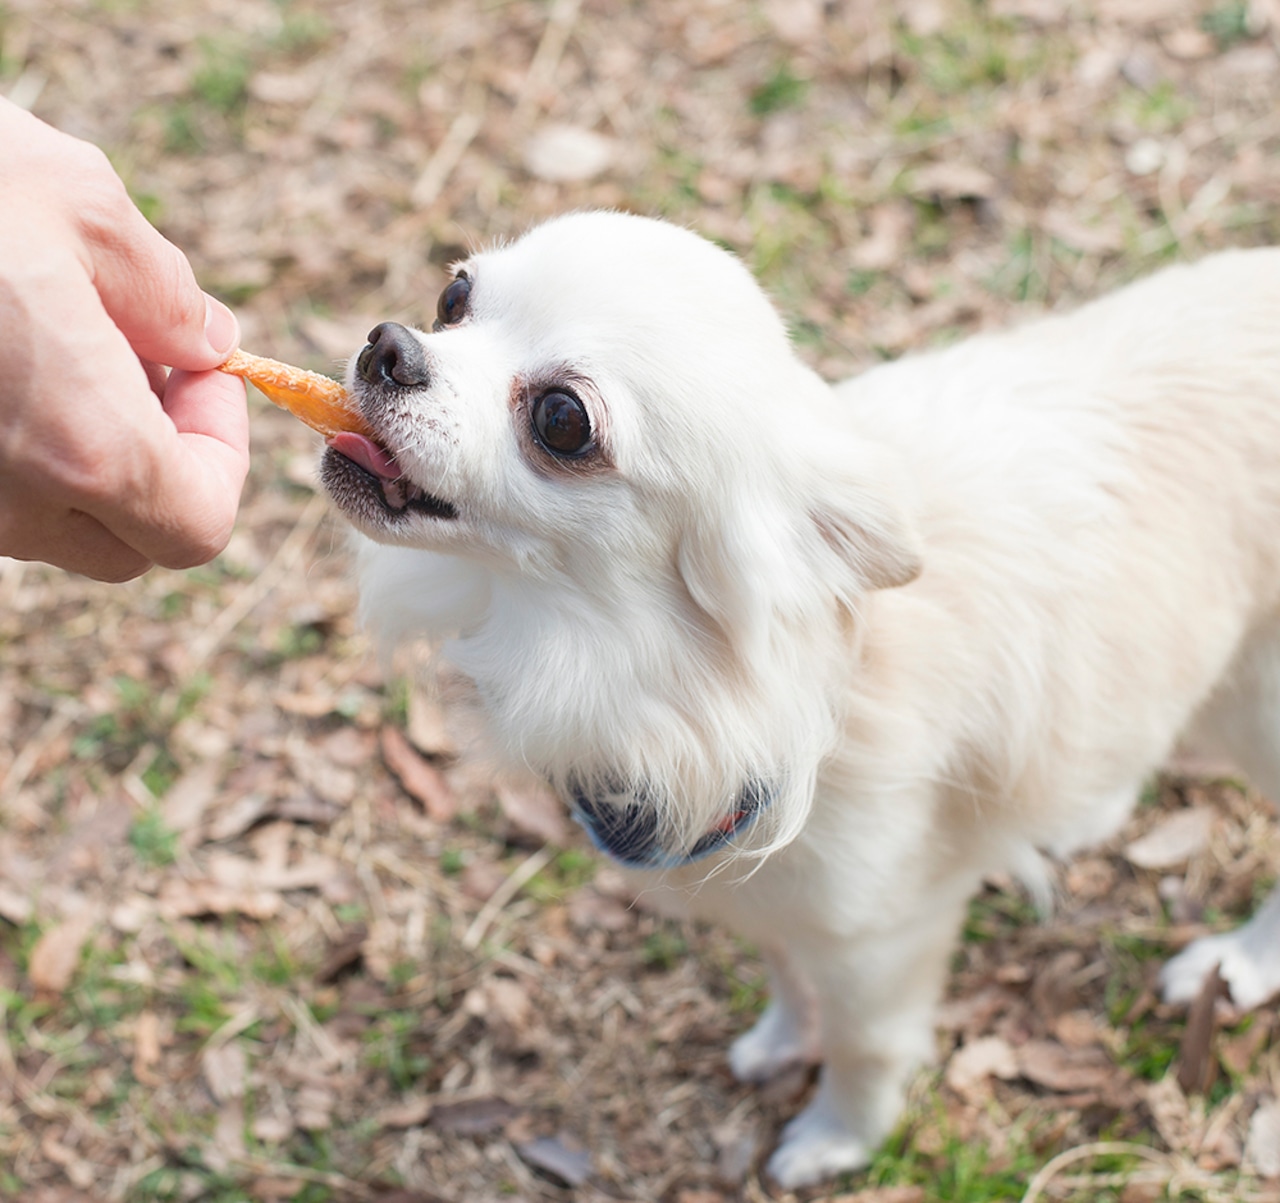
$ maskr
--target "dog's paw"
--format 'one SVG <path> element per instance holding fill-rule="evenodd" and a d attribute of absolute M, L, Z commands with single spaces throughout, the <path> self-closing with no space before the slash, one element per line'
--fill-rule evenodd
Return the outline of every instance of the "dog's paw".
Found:
<path fill-rule="evenodd" d="M 1166 1003 L 1187 1004 L 1197 997 L 1206 979 L 1216 966 L 1223 981 L 1227 984 L 1232 1002 L 1239 1008 L 1247 1011 L 1259 1006 L 1280 991 L 1280 955 L 1273 951 L 1262 955 L 1237 931 L 1200 938 L 1164 965 L 1160 978 L 1161 992 Z"/>
<path fill-rule="evenodd" d="M 744 1082 L 766 1082 L 788 1066 L 800 1063 L 815 1063 L 820 1057 L 815 1043 L 789 1009 L 775 1001 L 771 1001 L 755 1025 L 732 1043 L 728 1056 L 731 1070 L 737 1079 Z"/>
<path fill-rule="evenodd" d="M 768 1162 L 768 1172 L 782 1188 L 789 1190 L 814 1184 L 863 1167 L 870 1161 L 872 1151 L 865 1142 L 853 1135 L 822 1105 L 811 1105 L 787 1125 L 780 1143 Z"/>

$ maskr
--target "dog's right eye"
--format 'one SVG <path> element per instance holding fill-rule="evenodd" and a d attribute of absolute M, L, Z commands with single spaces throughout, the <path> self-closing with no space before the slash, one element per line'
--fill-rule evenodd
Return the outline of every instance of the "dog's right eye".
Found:
<path fill-rule="evenodd" d="M 465 316 L 471 290 L 471 280 L 465 275 L 460 274 L 442 291 L 438 303 L 435 330 L 455 324 Z"/>

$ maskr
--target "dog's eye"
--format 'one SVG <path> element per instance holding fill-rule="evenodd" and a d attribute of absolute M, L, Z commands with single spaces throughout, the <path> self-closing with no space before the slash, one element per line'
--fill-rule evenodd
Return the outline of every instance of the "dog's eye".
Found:
<path fill-rule="evenodd" d="M 442 292 L 438 302 L 436 328 L 452 325 L 460 321 L 465 315 L 471 289 L 471 281 L 467 276 L 459 274 Z"/>
<path fill-rule="evenodd" d="M 588 449 L 592 439 L 590 419 L 582 402 L 571 393 L 560 390 L 552 390 L 538 396 L 533 403 L 531 412 L 532 426 L 538 442 L 551 453 L 560 456 L 578 456 Z"/>

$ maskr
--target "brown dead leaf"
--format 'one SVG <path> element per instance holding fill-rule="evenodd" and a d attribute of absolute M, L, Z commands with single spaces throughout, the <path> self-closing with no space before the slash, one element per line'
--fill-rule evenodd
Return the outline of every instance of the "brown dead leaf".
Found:
<path fill-rule="evenodd" d="M 1262 1177 L 1272 1179 L 1280 1177 L 1280 1103 L 1273 1099 L 1262 1101 L 1251 1117 L 1244 1155 L 1245 1164 L 1251 1167 Z"/>
<path fill-rule="evenodd" d="M 1167 1147 L 1176 1154 L 1191 1151 L 1194 1125 L 1188 1102 L 1173 1074 L 1167 1074 L 1164 1078 L 1147 1086 L 1144 1092 L 1145 1101 L 1159 1135 Z"/>
<path fill-rule="evenodd" d="M 1215 811 L 1210 807 L 1198 806 L 1176 812 L 1163 820 L 1143 836 L 1129 844 L 1125 849 L 1125 857 L 1132 864 L 1140 868 L 1155 869 L 1171 868 L 1184 863 L 1207 846 L 1215 819 Z"/>
<path fill-rule="evenodd" d="M 557 1136 L 516 1143 L 515 1147 L 518 1154 L 525 1163 L 565 1187 L 577 1187 L 586 1182 L 591 1173 L 592 1161 L 589 1152 L 568 1137 Z"/>
<path fill-rule="evenodd" d="M 429 762 L 413 747 L 399 730 L 388 723 L 381 728 L 381 746 L 385 764 L 407 793 L 421 804 L 429 817 L 438 822 L 447 823 L 457 814 L 457 798 L 441 770 Z"/>
<path fill-rule="evenodd" d="M 568 838 L 569 826 L 562 803 L 549 788 L 533 783 L 527 783 L 517 787 L 505 785 L 498 787 L 496 794 L 501 810 L 519 840 L 529 841 L 539 846 L 543 844 L 563 845 Z"/>
<path fill-rule="evenodd" d="M 911 174 L 909 187 L 912 194 L 934 196 L 944 199 L 985 199 L 994 196 L 997 190 L 996 181 L 990 173 L 974 164 L 951 160 L 946 160 L 922 166 Z"/>
<path fill-rule="evenodd" d="M 405 1129 L 424 1124 L 431 1114 L 433 1107 L 432 1101 L 424 1096 L 401 1099 L 399 1102 L 378 1112 L 376 1119 L 379 1124 L 386 1128 Z"/>
<path fill-rule="evenodd" d="M 1214 1037 L 1217 1027 L 1217 1002 L 1228 995 L 1226 984 L 1215 966 L 1213 973 L 1207 976 L 1198 994 L 1191 1005 L 1180 1045 L 1177 1063 L 1177 1081 L 1185 1094 L 1206 1094 L 1216 1077 L 1217 1061 L 1213 1054 Z"/>
<path fill-rule="evenodd" d="M 247 1068 L 247 1061 L 243 1047 L 234 1040 L 227 1043 L 206 1048 L 201 1057 L 201 1071 L 210 1092 L 218 1102 L 223 1103 L 244 1097 Z"/>
<path fill-rule="evenodd" d="M 469 1014 L 503 1024 L 518 1031 L 526 1026 L 530 1019 L 532 1007 L 528 993 L 521 981 L 506 977 L 492 977 L 470 990 L 465 997 L 463 1005 Z"/>
<path fill-rule="evenodd" d="M 159 1063 L 162 1053 L 160 1017 L 153 1011 L 147 1009 L 139 1015 L 136 1021 L 134 1035 L 134 1055 L 132 1063 L 132 1072 L 137 1079 L 147 1085 L 155 1086 L 160 1084 L 160 1078 L 151 1071 Z"/>
<path fill-rule="evenodd" d="M 96 916 L 87 910 L 78 913 L 47 930 L 39 937 L 31 952 L 28 965 L 28 977 L 37 990 L 49 993 L 60 993 L 66 990 L 73 978 L 80 959 L 81 952 L 97 921 Z"/>
<path fill-rule="evenodd" d="M 221 777 L 221 767 L 215 760 L 200 765 L 184 774 L 165 794 L 161 812 L 165 825 L 179 835 L 190 837 L 200 825 L 208 808 L 217 795 Z M 191 841 L 189 837 L 182 842 L 189 847 Z"/>
<path fill-rule="evenodd" d="M 0 884 L 0 918 L 18 927 L 28 922 L 34 914 L 34 905 L 29 897 L 10 887 Z"/>
<path fill-rule="evenodd" d="M 881 204 L 872 208 L 868 217 L 869 236 L 856 245 L 851 255 L 852 266 L 863 271 L 884 271 L 899 261 L 909 240 L 913 224 L 912 210 L 904 203 L 895 201 Z"/>
<path fill-rule="evenodd" d="M 409 691 L 406 722 L 406 735 L 415 748 L 428 757 L 452 759 L 458 755 L 458 747 L 448 728 L 444 708 L 436 697 L 419 687 L 414 687 Z"/>
<path fill-rule="evenodd" d="M 1017 1050 L 1018 1072 L 1024 1077 L 1038 1085 L 1058 1093 L 1071 1093 L 1102 1089 L 1118 1071 L 1106 1053 L 1094 1048 L 1069 1049 L 1055 1041 L 1033 1039 Z"/>
<path fill-rule="evenodd" d="M 190 881 L 171 876 L 163 884 L 157 901 L 160 912 L 170 918 L 180 917 L 191 918 L 206 915 L 241 914 L 254 919 L 267 919 L 278 913 L 283 903 L 280 894 L 274 891 L 249 888 L 227 887 L 211 880 Z"/>
<path fill-rule="evenodd" d="M 480 1136 L 489 1135 L 499 1131 L 520 1114 L 520 1109 L 497 1095 L 449 1103 L 437 1104 L 431 1113 L 428 1122 L 432 1128 L 445 1133 L 462 1136 Z"/>
<path fill-rule="evenodd" d="M 271 802 L 267 794 L 260 792 L 250 792 L 236 797 L 226 806 L 219 809 L 208 825 L 205 838 L 215 842 L 229 841 L 244 833 L 268 812 Z"/>
<path fill-rule="evenodd" d="M 989 1080 L 993 1077 L 1008 1080 L 1019 1076 L 1019 1064 L 1017 1052 L 1006 1040 L 996 1035 L 977 1039 L 965 1045 L 950 1058 L 945 1074 L 946 1084 L 967 1100 L 975 1101 L 989 1094 Z"/>

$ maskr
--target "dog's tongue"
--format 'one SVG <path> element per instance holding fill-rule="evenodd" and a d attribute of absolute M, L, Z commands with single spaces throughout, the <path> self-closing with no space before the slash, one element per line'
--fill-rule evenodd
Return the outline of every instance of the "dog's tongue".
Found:
<path fill-rule="evenodd" d="M 365 436 L 350 432 L 341 432 L 331 436 L 327 441 L 329 446 L 379 479 L 393 481 L 402 477 L 402 470 L 393 458 L 384 450 Z"/>

